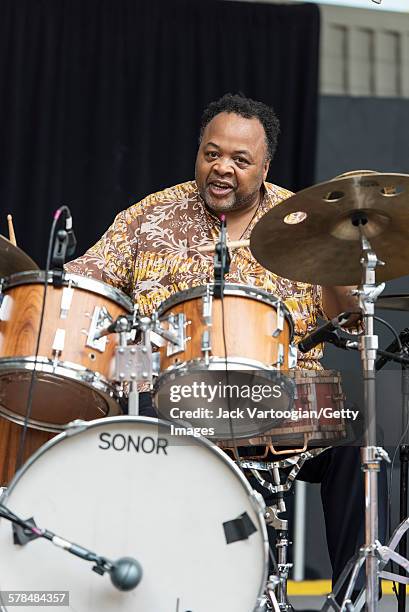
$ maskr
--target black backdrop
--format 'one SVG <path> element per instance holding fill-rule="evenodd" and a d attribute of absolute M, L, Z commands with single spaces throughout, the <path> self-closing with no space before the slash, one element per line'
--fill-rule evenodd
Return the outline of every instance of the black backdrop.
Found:
<path fill-rule="evenodd" d="M 228 91 L 243 93 L 274 106 L 283 126 L 279 150 L 269 175 L 272 181 L 297 191 L 313 182 L 316 141 L 318 69 L 319 13 L 315 5 L 290 6 L 206 0 L 0 0 L 0 232 L 6 233 L 6 213 L 13 213 L 18 243 L 42 266 L 44 262 L 52 211 L 64 202 L 73 210 L 79 254 L 94 242 L 110 223 L 117 212 L 149 193 L 193 177 L 199 119 L 204 105 Z"/>

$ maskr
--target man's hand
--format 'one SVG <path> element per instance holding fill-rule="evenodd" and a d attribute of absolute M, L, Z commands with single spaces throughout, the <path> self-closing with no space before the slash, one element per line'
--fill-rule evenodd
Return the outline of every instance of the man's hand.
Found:
<path fill-rule="evenodd" d="M 340 313 L 348 311 L 358 313 L 351 316 L 345 326 L 347 328 L 356 326 L 361 317 L 358 296 L 351 295 L 352 291 L 358 288 L 355 286 L 322 286 L 322 295 L 323 309 L 326 316 L 330 319 L 335 317 Z"/>

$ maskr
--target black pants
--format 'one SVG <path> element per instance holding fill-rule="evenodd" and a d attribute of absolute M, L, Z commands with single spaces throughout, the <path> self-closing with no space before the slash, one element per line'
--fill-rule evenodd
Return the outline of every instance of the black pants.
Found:
<path fill-rule="evenodd" d="M 325 520 L 326 533 L 328 549 L 333 572 L 333 583 L 335 583 L 348 561 L 364 543 L 365 531 L 365 522 L 364 507 L 365 502 L 364 475 L 361 469 L 360 448 L 356 446 L 340 446 L 330 448 L 316 457 L 305 462 L 297 479 L 312 483 L 321 483 L 321 495 Z M 386 470 L 383 463 L 379 478 L 379 539 L 382 543 L 386 543 L 387 489 Z M 139 410 L 141 416 L 156 416 L 149 393 L 141 393 Z M 254 481 L 250 483 L 263 494 L 269 504 L 268 492 Z M 362 570 L 356 587 L 359 591 L 364 585 L 364 573 Z"/>

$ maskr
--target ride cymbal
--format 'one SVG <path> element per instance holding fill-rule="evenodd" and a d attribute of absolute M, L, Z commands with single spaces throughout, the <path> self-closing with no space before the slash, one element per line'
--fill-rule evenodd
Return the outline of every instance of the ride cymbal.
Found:
<path fill-rule="evenodd" d="M 376 281 L 384 281 L 409 274 L 409 175 L 393 173 L 364 173 L 335 179 L 308 188 L 281 202 L 261 218 L 253 230 L 250 239 L 250 248 L 255 258 L 267 269 L 282 277 L 301 282 L 324 285 L 358 285 L 362 279 L 361 254 L 361 230 L 368 239 L 377 256 L 386 264 L 376 268 Z"/>

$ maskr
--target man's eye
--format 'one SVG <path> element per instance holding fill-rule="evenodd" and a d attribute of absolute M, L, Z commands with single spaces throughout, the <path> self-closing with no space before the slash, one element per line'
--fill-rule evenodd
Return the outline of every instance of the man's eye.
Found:
<path fill-rule="evenodd" d="M 248 164 L 248 160 L 242 157 L 238 157 L 236 158 L 236 162 L 237 162 L 242 165 L 246 165 Z"/>
<path fill-rule="evenodd" d="M 206 155 L 209 159 L 213 159 L 217 158 L 218 153 L 214 151 L 210 151 L 206 153 Z"/>

